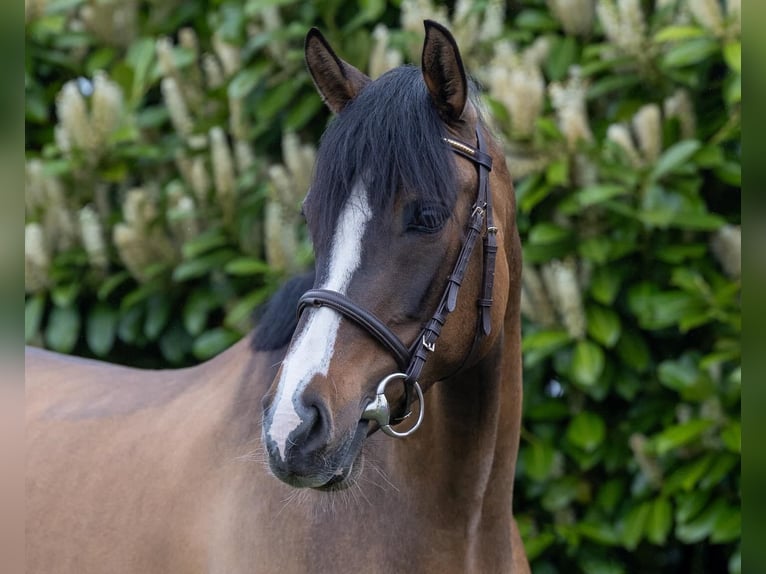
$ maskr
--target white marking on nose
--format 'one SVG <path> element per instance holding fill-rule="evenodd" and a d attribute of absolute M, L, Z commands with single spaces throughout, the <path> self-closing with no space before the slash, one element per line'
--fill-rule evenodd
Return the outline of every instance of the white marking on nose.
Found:
<path fill-rule="evenodd" d="M 285 453 L 289 436 L 303 421 L 295 409 L 295 403 L 311 379 L 318 375 L 326 376 L 334 350 L 335 342 L 341 319 L 340 314 L 324 307 L 312 310 L 303 330 L 290 348 L 283 362 L 271 422 L 268 431 L 269 438 L 275 442 L 282 457 Z M 366 227 L 372 216 L 365 188 L 358 182 L 353 188 L 338 219 L 331 246 L 327 277 L 320 287 L 345 294 L 351 280 L 361 261 L 362 241 Z"/>

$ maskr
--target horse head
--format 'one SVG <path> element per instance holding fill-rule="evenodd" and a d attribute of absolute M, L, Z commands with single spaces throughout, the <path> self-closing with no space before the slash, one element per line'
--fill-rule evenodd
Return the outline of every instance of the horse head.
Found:
<path fill-rule="evenodd" d="M 307 66 L 320 95 L 335 115 L 321 140 L 313 181 L 302 206 L 315 251 L 316 275 L 313 296 L 303 302 L 301 316 L 285 356 L 264 401 L 263 439 L 273 474 L 291 486 L 324 489 L 342 489 L 362 467 L 361 448 L 367 436 L 383 424 L 365 416 L 383 378 L 400 370 L 405 384 L 385 387 L 393 411 L 400 410 L 415 382 L 407 377 L 417 370 L 417 393 L 436 382 L 455 379 L 462 370 L 479 361 L 502 335 L 510 282 L 520 259 L 515 225 L 512 186 L 501 149 L 484 128 L 454 37 L 440 25 L 427 20 L 421 67 L 402 66 L 374 80 L 337 56 L 318 29 L 308 32 L 305 48 Z M 482 186 L 490 196 L 479 202 Z"/>

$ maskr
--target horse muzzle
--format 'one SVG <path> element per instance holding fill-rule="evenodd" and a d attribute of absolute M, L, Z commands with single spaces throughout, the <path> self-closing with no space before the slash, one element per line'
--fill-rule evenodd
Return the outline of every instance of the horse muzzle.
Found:
<path fill-rule="evenodd" d="M 323 490 L 338 490 L 348 486 L 361 470 L 362 465 L 358 460 L 363 442 L 367 434 L 368 420 L 359 420 L 354 431 L 345 433 L 345 438 L 333 440 L 327 419 L 318 410 L 306 414 L 303 424 L 290 434 L 284 453 L 265 432 L 263 438 L 268 456 L 269 467 L 273 475 L 284 483 L 297 488 L 311 488 Z"/>

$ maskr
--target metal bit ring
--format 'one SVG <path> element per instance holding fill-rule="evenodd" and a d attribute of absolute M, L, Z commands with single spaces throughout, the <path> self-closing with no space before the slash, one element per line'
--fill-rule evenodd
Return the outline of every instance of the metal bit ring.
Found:
<path fill-rule="evenodd" d="M 423 420 L 424 412 L 424 400 L 422 391 L 417 381 L 412 382 L 416 392 L 419 405 L 418 417 L 413 427 L 406 431 L 400 432 L 394 430 L 390 423 L 391 414 L 389 404 L 385 392 L 387 385 L 392 381 L 399 379 L 406 380 L 408 375 L 401 373 L 394 373 L 384 378 L 378 385 L 374 399 L 366 406 L 361 417 L 363 420 L 371 420 L 377 422 L 381 430 L 389 436 L 396 438 L 400 438 L 408 436 L 418 429 Z"/>

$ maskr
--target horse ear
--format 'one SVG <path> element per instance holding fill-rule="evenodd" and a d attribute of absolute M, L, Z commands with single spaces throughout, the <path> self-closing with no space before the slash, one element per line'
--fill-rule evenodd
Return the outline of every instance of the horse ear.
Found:
<path fill-rule="evenodd" d="M 371 80 L 363 73 L 337 56 L 325 38 L 317 28 L 311 28 L 306 36 L 305 47 L 305 57 L 308 69 L 318 91 L 331 111 L 337 114 L 344 109 L 349 102 L 356 97 L 359 93 Z"/>
<path fill-rule="evenodd" d="M 424 79 L 432 99 L 443 119 L 449 123 L 460 119 L 466 104 L 468 88 L 466 77 L 462 61 L 456 41 L 449 31 L 443 26 L 431 20 L 425 20 L 425 38 L 422 56 L 422 70 Z"/>

